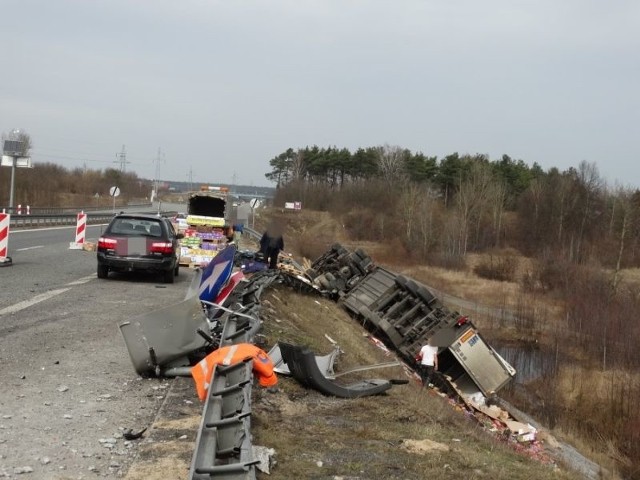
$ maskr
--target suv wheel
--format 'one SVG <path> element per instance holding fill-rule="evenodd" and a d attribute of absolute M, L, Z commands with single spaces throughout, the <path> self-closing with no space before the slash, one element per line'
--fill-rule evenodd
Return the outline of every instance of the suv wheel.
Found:
<path fill-rule="evenodd" d="M 108 274 L 109 270 L 107 266 L 103 265 L 98 265 L 97 268 L 97 277 L 101 279 L 105 279 L 108 278 Z"/>
<path fill-rule="evenodd" d="M 179 268 L 180 264 L 178 263 L 177 262 L 174 270 L 174 274 L 176 277 L 179 276 Z"/>

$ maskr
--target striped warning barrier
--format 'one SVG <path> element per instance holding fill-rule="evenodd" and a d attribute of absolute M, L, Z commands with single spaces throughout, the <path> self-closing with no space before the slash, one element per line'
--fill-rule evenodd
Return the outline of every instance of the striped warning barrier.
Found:
<path fill-rule="evenodd" d="M 77 220 L 75 238 L 75 242 L 70 242 L 70 249 L 83 249 L 84 244 L 85 240 L 87 216 L 84 212 L 77 213 Z"/>
<path fill-rule="evenodd" d="M 9 266 L 12 262 L 12 258 L 7 256 L 8 250 L 8 242 L 10 222 L 10 215 L 5 213 L 0 213 L 0 266 Z"/>

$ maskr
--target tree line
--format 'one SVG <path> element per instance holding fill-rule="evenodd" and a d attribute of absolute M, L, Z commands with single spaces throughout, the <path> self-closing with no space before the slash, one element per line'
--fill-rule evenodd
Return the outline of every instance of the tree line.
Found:
<path fill-rule="evenodd" d="M 330 203 L 339 204 L 346 198 L 359 199 L 352 192 L 362 190 L 365 207 L 375 196 L 377 229 L 371 229 L 367 234 L 380 238 L 400 238 L 408 251 L 424 259 L 435 256 L 456 258 L 470 252 L 510 246 L 530 256 L 549 252 L 552 244 L 554 253 L 576 264 L 596 260 L 606 266 L 640 266 L 640 192 L 636 189 L 619 186 L 611 188 L 600 175 L 595 163 L 583 162 L 562 172 L 557 167 L 544 170 L 535 162 L 532 166 L 506 155 L 494 161 L 484 154 L 464 155 L 453 153 L 440 159 L 398 147 L 385 145 L 359 149 L 353 153 L 345 148 L 312 146 L 295 150 L 290 148 L 269 161 L 271 171 L 265 175 L 287 196 L 298 195 L 312 208 Z"/>
<path fill-rule="evenodd" d="M 95 170 L 79 168 L 69 169 L 53 163 L 38 163 L 32 168 L 22 168 L 16 169 L 14 188 L 14 205 L 28 205 L 32 208 L 45 207 L 111 205 L 113 201 L 109 194 L 109 189 L 113 186 L 120 187 L 121 195 L 116 199 L 118 204 L 126 203 L 132 200 L 143 200 L 149 197 L 151 190 L 151 181 L 140 179 L 135 172 L 124 172 L 117 169 L 109 168 L 102 170 Z M 0 203 L 8 206 L 11 168 L 0 168 Z"/>

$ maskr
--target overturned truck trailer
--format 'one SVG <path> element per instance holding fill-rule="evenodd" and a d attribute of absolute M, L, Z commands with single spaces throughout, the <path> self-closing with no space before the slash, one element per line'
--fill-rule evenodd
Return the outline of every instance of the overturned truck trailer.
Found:
<path fill-rule="evenodd" d="M 469 318 L 444 306 L 427 288 L 412 279 L 376 265 L 361 248 L 352 253 L 337 243 L 326 253 L 315 261 L 307 273 L 314 278 L 314 282 L 332 293 L 350 314 L 362 321 L 363 325 L 373 331 L 383 334 L 384 341 L 398 352 L 405 361 L 412 363 L 420 348 L 430 339 L 439 349 L 439 370 L 443 378 L 460 393 L 472 395 L 479 390 L 484 396 L 491 396 L 507 384 L 515 374 L 515 370 L 488 345 Z"/>

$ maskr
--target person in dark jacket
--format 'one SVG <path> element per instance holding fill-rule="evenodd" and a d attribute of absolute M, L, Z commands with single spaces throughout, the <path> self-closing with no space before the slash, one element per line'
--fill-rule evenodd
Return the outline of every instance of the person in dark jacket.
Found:
<path fill-rule="evenodd" d="M 264 232 L 260 242 L 260 252 L 262 253 L 266 263 L 268 264 L 270 269 L 274 269 L 277 268 L 277 264 L 279 252 L 284 249 L 284 242 L 281 228 L 277 228 L 277 226 L 272 225 Z"/>

